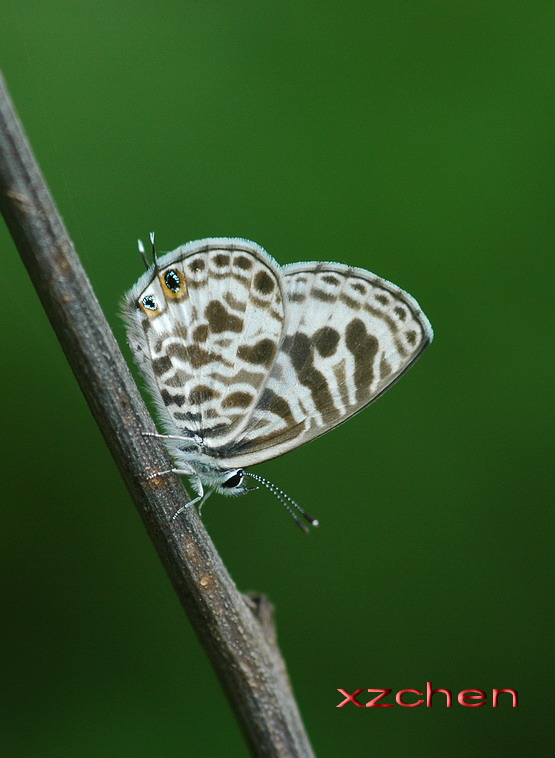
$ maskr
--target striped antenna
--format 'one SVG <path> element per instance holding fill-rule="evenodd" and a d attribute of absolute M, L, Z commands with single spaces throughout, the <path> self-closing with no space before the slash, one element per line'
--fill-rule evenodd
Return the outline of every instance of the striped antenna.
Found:
<path fill-rule="evenodd" d="M 138 239 L 137 242 L 138 244 L 138 248 L 140 255 L 147 270 L 151 267 L 146 256 L 145 248 L 143 243 L 142 240 Z"/>
<path fill-rule="evenodd" d="M 243 471 L 244 475 L 253 478 L 268 489 L 281 503 L 287 510 L 289 514 L 295 522 L 305 533 L 310 532 L 308 528 L 296 515 L 295 510 L 313 527 L 319 527 L 319 521 L 313 517 L 304 510 L 291 498 L 276 485 L 263 477 L 249 472 Z"/>
<path fill-rule="evenodd" d="M 150 232 L 149 237 L 150 239 L 152 256 L 155 270 L 157 271 L 158 269 L 158 262 L 155 241 L 155 232 Z"/>

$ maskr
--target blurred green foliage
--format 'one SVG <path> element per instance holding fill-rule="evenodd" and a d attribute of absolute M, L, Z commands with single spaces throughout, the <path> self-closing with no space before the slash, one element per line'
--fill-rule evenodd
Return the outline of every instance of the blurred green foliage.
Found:
<path fill-rule="evenodd" d="M 553 470 L 551 450 L 553 271 L 555 4 L 548 2 L 277 2 L 27 2 L 3 1 L 0 41 L 3 72 L 34 148 L 102 304 L 123 346 L 117 301 L 142 271 L 134 240 L 155 228 L 162 251 L 202 236 L 245 236 L 263 244 L 280 263 L 327 258 L 368 268 L 405 288 L 417 298 L 435 327 L 436 341 L 415 368 L 375 406 L 325 437 L 259 469 L 319 517 L 323 526 L 307 538 L 297 531 L 276 501 L 263 491 L 233 502 L 214 497 L 204 509 L 205 522 L 240 588 L 266 592 L 276 605 L 280 640 L 317 755 L 515 756 L 547 754 L 550 630 Z M 1 574 L 4 590 L 2 753 L 11 756 L 243 756 L 244 744 L 224 697 L 160 567 L 7 234 L 2 226 L 2 480 Z M 511 687 L 520 691 L 520 708 L 336 709 L 339 688 L 423 688 L 427 680 L 449 689 Z"/>

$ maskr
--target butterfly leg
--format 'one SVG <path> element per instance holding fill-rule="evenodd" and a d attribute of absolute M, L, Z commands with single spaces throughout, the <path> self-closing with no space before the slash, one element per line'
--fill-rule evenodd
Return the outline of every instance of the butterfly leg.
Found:
<path fill-rule="evenodd" d="M 198 508 L 199 516 L 201 512 L 203 506 L 210 495 L 212 494 L 213 490 L 208 490 L 203 496 L 200 501 Z"/>
<path fill-rule="evenodd" d="M 172 520 L 176 519 L 183 511 L 199 503 L 198 508 L 200 514 L 203 505 L 212 492 L 212 490 L 205 491 L 200 478 L 196 473 L 193 468 L 173 468 L 164 471 L 160 471 L 150 475 L 146 478 L 151 479 L 169 474 L 174 474 L 180 476 L 187 476 L 191 481 L 191 483 L 197 494 L 197 496 L 187 503 L 179 508 L 172 517 Z M 181 437 L 170 435 L 161 435 L 150 433 L 142 433 L 146 436 L 184 440 L 185 439 L 195 441 L 190 438 Z"/>
<path fill-rule="evenodd" d="M 188 437 L 177 435 L 171 435 L 148 432 L 142 432 L 142 436 L 160 439 L 164 439 L 180 441 L 189 442 L 198 447 L 202 442 L 201 438 L 197 436 L 195 437 Z"/>
<path fill-rule="evenodd" d="M 150 480 L 171 474 L 182 476 L 193 477 L 198 480 L 198 484 L 194 483 L 195 490 L 201 494 L 192 502 L 196 502 L 203 496 L 203 487 L 193 468 L 172 468 L 167 470 L 157 471 L 147 476 L 146 479 Z M 191 502 L 187 505 L 193 504 Z"/>
<path fill-rule="evenodd" d="M 172 517 L 173 521 L 184 511 L 200 502 L 199 511 L 205 501 L 211 492 L 209 491 L 205 493 L 202 483 L 199 477 L 195 474 L 193 470 L 183 469 L 172 469 L 172 473 L 179 475 L 184 475 L 189 477 L 192 479 L 191 483 L 197 494 L 197 496 L 187 503 L 179 508 Z"/>
<path fill-rule="evenodd" d="M 157 471 L 147 476 L 147 480 L 155 479 L 155 478 L 168 475 L 169 474 L 175 474 L 181 476 L 195 477 L 198 478 L 193 468 L 172 468 L 167 470 Z M 198 485 L 194 488 L 198 491 Z"/>

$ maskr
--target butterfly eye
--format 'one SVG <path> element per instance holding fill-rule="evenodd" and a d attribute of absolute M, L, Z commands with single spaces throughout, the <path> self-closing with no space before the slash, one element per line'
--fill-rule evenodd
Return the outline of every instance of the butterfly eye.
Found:
<path fill-rule="evenodd" d="M 232 475 L 221 485 L 226 488 L 233 488 L 238 486 L 242 483 L 244 475 L 242 470 L 239 469 L 232 473 Z"/>
<path fill-rule="evenodd" d="M 173 293 L 178 293 L 181 288 L 181 278 L 175 270 L 171 269 L 164 274 L 164 281 L 167 288 Z"/>
<path fill-rule="evenodd" d="M 157 310 L 158 308 L 157 304 L 153 296 L 149 295 L 143 298 L 142 303 L 144 307 L 148 310 L 153 311 Z"/>

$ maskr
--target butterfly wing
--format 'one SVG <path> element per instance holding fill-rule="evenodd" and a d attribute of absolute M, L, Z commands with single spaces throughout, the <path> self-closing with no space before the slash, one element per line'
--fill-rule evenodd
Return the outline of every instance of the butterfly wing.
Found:
<path fill-rule="evenodd" d="M 283 283 L 279 267 L 264 250 L 252 242 L 238 239 L 216 238 L 189 243 L 160 258 L 125 296 L 124 315 L 128 328 L 128 340 L 135 357 L 149 385 L 167 433 L 200 437 L 208 448 L 230 444 L 253 411 L 276 358 L 285 327 Z"/>
<path fill-rule="evenodd" d="M 287 323 L 278 355 L 266 384 L 246 424 L 236 439 L 214 452 L 225 466 L 246 466 L 276 457 L 327 432 L 373 402 L 409 368 L 432 340 L 433 334 L 430 324 L 414 299 L 398 287 L 364 270 L 333 263 L 301 263 L 283 267 L 282 272 L 286 296 Z"/>

